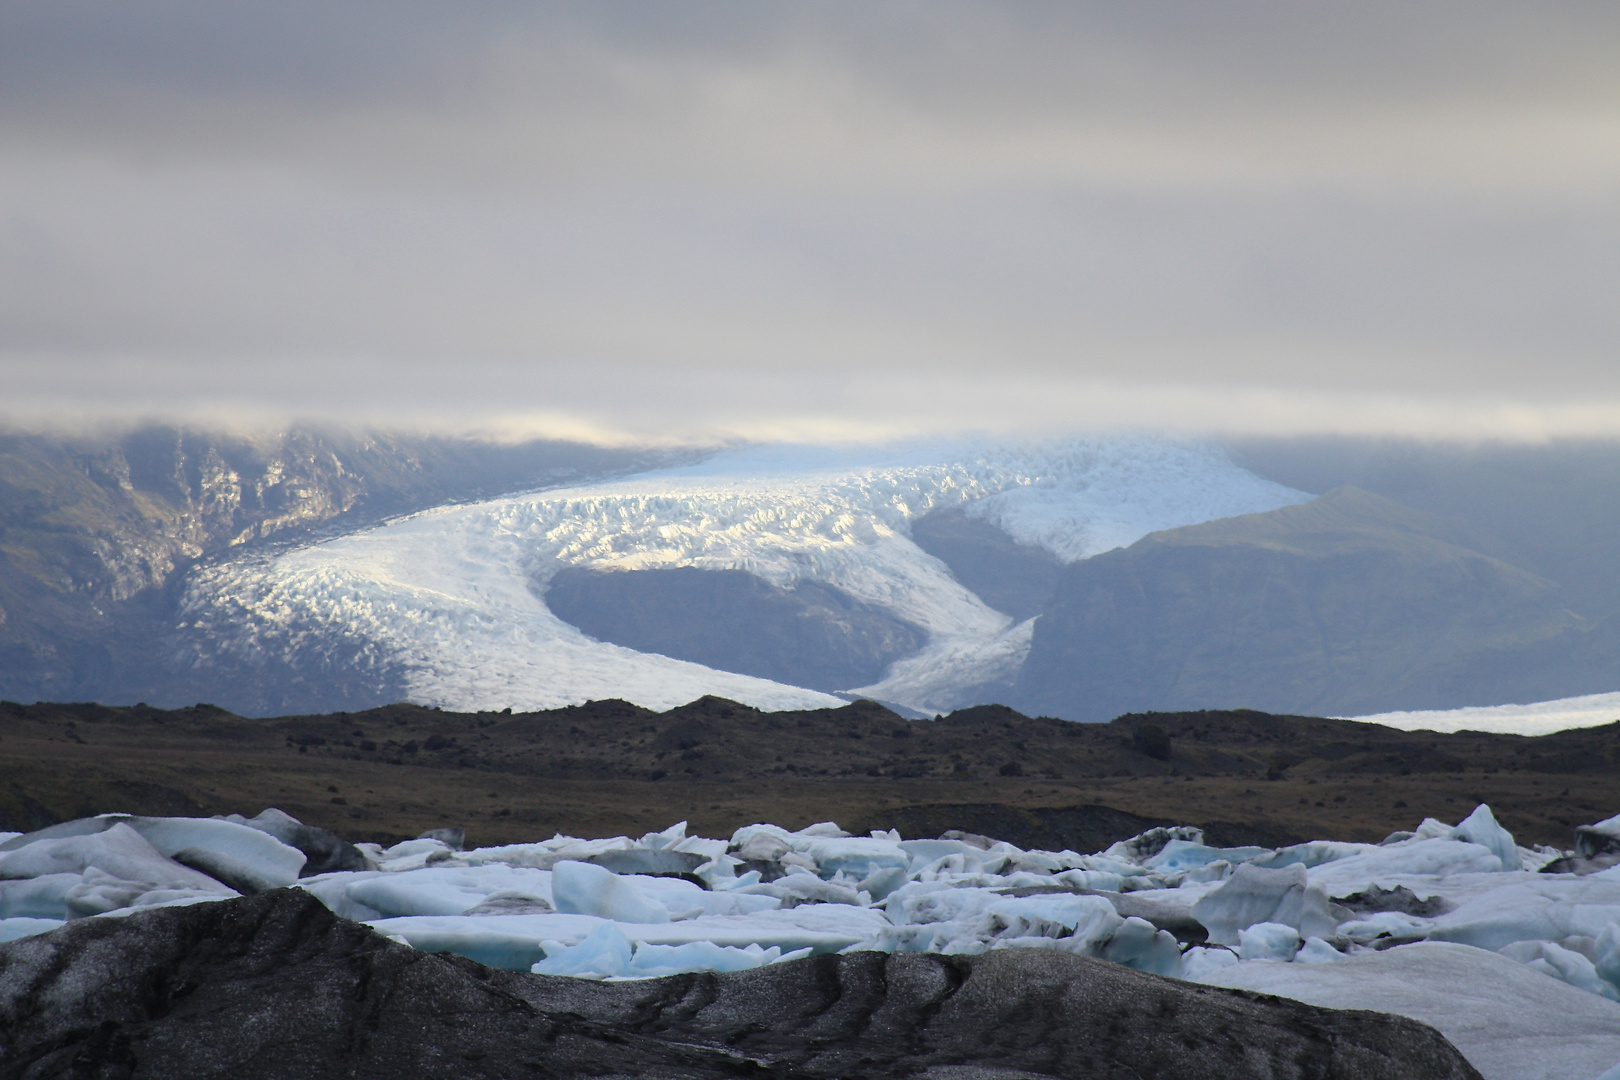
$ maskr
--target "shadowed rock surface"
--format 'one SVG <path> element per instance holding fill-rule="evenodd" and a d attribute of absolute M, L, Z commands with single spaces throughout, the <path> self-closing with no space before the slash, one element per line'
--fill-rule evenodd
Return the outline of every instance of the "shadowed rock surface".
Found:
<path fill-rule="evenodd" d="M 568 567 L 552 576 L 543 599 L 555 615 L 599 640 L 743 674 L 831 692 L 876 682 L 890 662 L 918 650 L 927 640 L 924 632 L 832 587 L 808 581 L 784 589 L 745 571 L 683 567 L 628 571 L 598 571 Z"/>
<path fill-rule="evenodd" d="M 1018 709 L 1078 720 L 1103 720 L 1127 711 L 1230 707 L 1344 716 L 1398 709 L 1451 708 L 1483 702 L 1540 700 L 1606 691 L 1615 684 L 1614 643 L 1620 628 L 1568 612 L 1556 584 L 1470 548 L 1447 522 L 1347 486 L 1307 504 L 1155 533 L 1130 546 L 1067 566 L 1035 631 L 1012 703 Z"/>
<path fill-rule="evenodd" d="M 482 1078 L 523 1076 L 1012 1078 L 1037 1077 L 1268 1080 L 1471 1080 L 1479 1075 L 1438 1032 L 1409 1020 L 1377 1013 L 1325 1010 L 1296 1002 L 1184 983 L 1057 951 L 1018 949 L 971 957 L 868 953 L 817 957 L 742 973 L 606 983 L 494 971 L 460 958 L 420 953 L 332 915 L 318 901 L 295 890 L 275 890 L 255 897 L 72 923 L 58 931 L 0 947 L 0 1077 L 388 1077 Z"/>
<path fill-rule="evenodd" d="M 1049 602 L 1064 564 L 1045 549 L 1019 543 L 997 525 L 968 516 L 964 509 L 952 507 L 933 510 L 910 523 L 912 539 L 924 551 L 945 563 L 957 580 L 980 597 L 987 605 L 1021 620 L 1041 614 Z"/>

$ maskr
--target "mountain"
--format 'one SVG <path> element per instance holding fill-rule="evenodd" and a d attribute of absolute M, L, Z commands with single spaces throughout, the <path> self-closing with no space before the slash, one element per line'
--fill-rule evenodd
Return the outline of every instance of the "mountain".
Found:
<path fill-rule="evenodd" d="M 1128 547 L 1069 565 L 1036 628 L 1012 698 L 1015 708 L 1076 719 L 1101 720 L 1132 710 L 1246 706 L 1276 712 L 1354 715 L 1391 709 L 1440 708 L 1590 692 L 1620 685 L 1616 654 L 1594 645 L 1613 631 L 1567 610 L 1557 584 L 1465 546 L 1467 529 L 1358 489 L 1342 487 L 1303 505 L 1155 533 Z"/>
<path fill-rule="evenodd" d="M 923 631 L 831 586 L 805 581 L 789 587 L 777 586 L 739 569 L 704 570 L 691 567 L 606 572 L 567 566 L 550 577 L 543 601 L 555 615 L 595 638 L 645 652 L 656 653 L 722 670 L 828 692 L 877 681 L 891 661 L 918 651 L 927 641 Z"/>
<path fill-rule="evenodd" d="M 1620 440 L 1560 439 L 1537 443 L 1484 442 L 1471 444 L 1395 438 L 1275 437 L 1231 440 L 1223 444 L 1236 462 L 1254 473 L 1296 489 L 1318 495 L 1342 485 L 1352 485 L 1411 507 L 1420 507 L 1467 531 L 1469 546 L 1557 583 L 1567 608 L 1597 620 L 1620 611 L 1620 561 L 1613 557 L 1616 536 L 1620 536 Z"/>
<path fill-rule="evenodd" d="M 301 428 L 270 435 L 237 435 L 164 426 L 148 426 L 115 433 L 70 435 L 0 432 L 0 696 L 26 700 L 67 697 L 178 702 L 213 689 L 164 664 L 183 582 L 193 568 L 223 559 L 253 557 L 443 503 L 608 475 L 669 460 L 669 456 L 551 441 L 503 445 L 474 440 Z"/>
<path fill-rule="evenodd" d="M 94 435 L 0 434 L 0 698 L 215 703 L 247 716 L 359 710 L 402 700 L 457 710 L 553 708 L 612 697 L 663 710 L 712 694 L 772 710 L 825 708 L 861 696 L 913 717 L 995 702 L 1068 719 L 1105 719 L 1124 711 L 1232 706 L 1342 714 L 1538 701 L 1620 689 L 1620 603 L 1606 538 L 1620 528 L 1620 446 L 1439 448 L 1364 442 L 1254 441 L 1235 445 L 1144 437 L 916 441 L 875 445 L 758 444 L 674 453 L 540 441 L 519 444 L 303 427 L 263 436 L 152 426 Z M 1364 476 L 1380 491 L 1342 487 L 1311 500 L 1328 479 Z"/>
<path fill-rule="evenodd" d="M 916 540 L 913 526 L 939 510 L 955 510 L 996 548 L 1019 555 L 1002 577 L 1037 574 L 1164 528 L 1296 503 L 1306 496 L 1247 473 L 1210 445 L 1141 438 L 998 443 L 932 442 L 882 446 L 745 446 L 694 463 L 585 484 L 443 507 L 266 558 L 225 562 L 190 574 L 182 600 L 175 652 L 195 679 L 219 686 L 216 702 L 249 715 L 364 707 L 402 698 L 448 708 L 549 708 L 611 696 L 666 709 L 711 693 L 768 709 L 816 708 L 858 695 L 927 715 L 1006 696 L 1028 647 L 1031 623 L 986 602 Z M 337 684 L 348 688 L 347 705 L 327 705 Z M 1043 586 L 1032 580 L 1011 590 L 1033 598 Z M 983 586 L 954 554 L 967 580 Z"/>

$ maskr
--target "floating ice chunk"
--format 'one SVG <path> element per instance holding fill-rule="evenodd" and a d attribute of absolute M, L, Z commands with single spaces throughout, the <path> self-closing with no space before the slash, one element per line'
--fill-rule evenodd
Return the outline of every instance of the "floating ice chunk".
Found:
<path fill-rule="evenodd" d="M 1408 841 L 1388 847 L 1367 845 L 1365 852 L 1317 865 L 1309 870 L 1309 881 L 1336 895 L 1357 890 L 1368 882 L 1383 881 L 1403 876 L 1421 876 L 1433 881 L 1465 874 L 1501 874 L 1501 862 L 1499 856 L 1480 845 L 1461 840 L 1445 838 L 1428 838 Z"/>
<path fill-rule="evenodd" d="M 1331 962 L 1344 959 L 1345 955 L 1333 947 L 1330 943 L 1319 937 L 1313 936 L 1307 939 L 1294 958 L 1294 962 L 1309 964 Z"/>
<path fill-rule="evenodd" d="M 1194 845 L 1203 846 L 1204 836 L 1202 829 L 1189 826 L 1156 827 L 1123 841 L 1117 842 L 1101 853 L 1102 857 L 1132 864 L 1140 864 L 1157 854 L 1171 841 L 1180 841 Z"/>
<path fill-rule="evenodd" d="M 1096 940 L 1105 940 L 1120 924 L 1120 919 L 1108 899 L 1099 896 L 1066 894 L 1039 894 L 1027 896 L 999 896 L 983 905 L 985 910 L 1009 919 L 1018 918 L 1032 925 L 1038 922 L 1050 923 L 1078 936 Z"/>
<path fill-rule="evenodd" d="M 373 868 L 363 853 L 333 832 L 306 824 L 276 808 L 267 808 L 251 819 L 229 814 L 222 819 L 255 828 L 304 853 L 307 859 L 299 874 L 311 875 L 342 870 L 355 871 Z"/>
<path fill-rule="evenodd" d="M 1312 841 L 1278 849 L 1267 858 L 1254 860 L 1257 865 L 1269 868 L 1278 868 L 1296 864 L 1303 865 L 1308 869 L 1328 863 L 1376 852 L 1383 846 L 1355 843 L 1328 841 Z"/>
<path fill-rule="evenodd" d="M 1156 929 L 1151 923 L 1143 919 L 1132 917 L 1124 920 L 1102 950 L 1103 958 L 1139 970 L 1172 977 L 1178 977 L 1182 974 L 1180 949 L 1176 939 L 1168 932 Z"/>
<path fill-rule="evenodd" d="M 63 920 L 71 917 L 64 899 L 68 892 L 83 882 L 82 875 L 77 873 L 57 873 L 15 880 L 0 880 L 0 918 L 27 917 Z"/>
<path fill-rule="evenodd" d="M 1362 953 L 1332 964 L 1239 963 L 1205 975 L 1201 982 L 1290 997 L 1323 1007 L 1372 1010 L 1406 1016 L 1437 1028 L 1487 1080 L 1576 1080 L 1593 1077 L 1620 1060 L 1620 1004 L 1560 984 L 1492 952 L 1450 944 L 1421 942 L 1378 952 Z"/>
<path fill-rule="evenodd" d="M 867 907 L 873 902 L 870 894 L 833 882 L 823 880 L 813 873 L 802 868 L 796 868 L 793 872 L 774 881 L 739 887 L 729 891 L 736 893 L 774 897 L 788 907 L 807 902 Z"/>
<path fill-rule="evenodd" d="M 1620 815 L 1593 824 L 1580 826 L 1575 829 L 1575 850 L 1578 855 L 1589 858 L 1610 852 L 1620 852 Z"/>
<path fill-rule="evenodd" d="M 1054 881 L 1081 889 L 1114 892 L 1120 891 L 1125 879 L 1121 874 L 1100 870 L 1070 869 L 1054 875 Z"/>
<path fill-rule="evenodd" d="M 793 843 L 795 851 L 813 860 L 822 875 L 829 877 L 841 871 L 857 880 L 868 877 L 878 871 L 891 869 L 908 870 L 911 864 L 911 858 L 898 841 L 865 837 L 839 837 L 813 836 Z"/>
<path fill-rule="evenodd" d="M 604 922 L 593 916 L 555 914 L 409 917 L 373 920 L 368 923 L 380 933 L 403 941 L 420 951 L 457 954 L 491 967 L 504 970 L 527 971 L 546 956 L 543 941 L 578 943 Z"/>
<path fill-rule="evenodd" d="M 62 926 L 64 921 L 60 919 L 25 916 L 0 918 L 0 943 L 18 940 L 22 938 L 48 932 Z"/>
<path fill-rule="evenodd" d="M 536 974 L 569 976 L 591 978 L 606 978 L 624 973 L 631 963 L 633 946 L 621 930 L 611 922 L 603 922 L 581 941 L 573 946 L 562 946 L 551 941 L 545 944 L 546 959 L 532 965 L 530 970 Z"/>
<path fill-rule="evenodd" d="M 353 899 L 349 893 L 350 887 L 360 881 L 380 876 L 382 871 L 364 871 L 360 872 L 336 872 L 301 880 L 297 887 L 311 893 L 336 915 L 356 921 L 367 922 L 385 917 L 385 913 Z"/>
<path fill-rule="evenodd" d="M 980 856 L 985 849 L 961 840 L 951 839 L 920 839 L 900 841 L 898 847 L 910 857 L 912 868 L 921 868 L 947 856 L 956 854 Z"/>
<path fill-rule="evenodd" d="M 804 837 L 817 837 L 846 838 L 852 836 L 833 822 L 829 821 L 813 824 L 799 831 L 796 835 Z"/>
<path fill-rule="evenodd" d="M 382 870 L 396 872 L 418 869 L 434 863 L 448 862 L 458 855 L 446 844 L 437 838 L 425 837 L 401 842 L 374 854 L 367 853 Z M 468 860 L 457 860 L 469 865 Z"/>
<path fill-rule="evenodd" d="M 534 897 L 551 906 L 551 872 L 492 863 L 469 867 L 437 866 L 404 871 L 338 872 L 301 880 L 300 887 L 312 893 L 336 914 L 363 922 L 388 917 L 463 914 L 495 894 L 505 892 Z"/>
<path fill-rule="evenodd" d="M 1233 952 L 1224 948 L 1195 947 L 1187 950 L 1182 957 L 1182 969 L 1180 977 L 1189 981 L 1203 981 L 1209 976 L 1220 969 L 1238 963 L 1239 957 Z"/>
<path fill-rule="evenodd" d="M 639 842 L 640 846 L 654 850 L 662 850 L 670 847 L 686 838 L 686 833 L 688 822 L 683 820 L 660 832 L 645 834 Z"/>
<path fill-rule="evenodd" d="M 1620 923 L 1613 923 L 1594 940 L 1593 954 L 1594 966 L 1599 976 L 1616 989 L 1620 989 Z"/>
<path fill-rule="evenodd" d="M 1511 944 L 1498 950 L 1500 954 L 1579 989 L 1598 994 L 1611 1000 L 1620 1001 L 1620 990 L 1601 977 L 1592 961 L 1583 955 L 1553 942 L 1539 941 L 1523 941 Z"/>
<path fill-rule="evenodd" d="M 552 870 L 552 901 L 558 912 L 590 915 L 630 923 L 663 923 L 671 920 L 668 907 L 643 893 L 636 885 L 604 868 L 588 863 L 567 861 L 558 863 Z"/>
<path fill-rule="evenodd" d="M 1517 880 L 1479 894 L 1436 920 L 1429 934 L 1431 940 L 1456 942 L 1495 952 L 1516 941 L 1557 941 L 1576 936 L 1598 939 L 1610 925 L 1620 922 L 1620 881 L 1604 881 L 1596 875 L 1580 878 L 1531 874 L 1522 874 Z"/>
<path fill-rule="evenodd" d="M 1442 838 L 1449 838 L 1453 833 L 1453 827 L 1433 818 L 1425 818 L 1413 833 L 1413 838 L 1419 840 Z"/>
<path fill-rule="evenodd" d="M 516 890 L 503 890 L 488 895 L 475 906 L 464 911 L 462 915 L 498 915 L 545 914 L 554 912 L 554 908 L 550 901 L 542 897 Z"/>
<path fill-rule="evenodd" d="M 1358 942 L 1369 942 L 1381 937 L 1405 938 L 1422 937 L 1433 924 L 1431 920 L 1418 917 L 1402 912 L 1391 911 L 1373 913 L 1364 917 L 1343 922 L 1337 927 L 1337 932 Z"/>
<path fill-rule="evenodd" d="M 738 916 L 776 909 L 784 902 L 777 897 L 736 891 L 695 891 L 673 895 L 655 895 L 670 909 L 672 918 L 688 919 L 715 916 Z"/>
<path fill-rule="evenodd" d="M 671 849 L 630 848 L 610 851 L 580 857 L 576 860 L 604 867 L 617 875 L 681 874 L 694 872 L 707 861 L 703 855 Z M 565 855 L 569 859 L 573 859 L 573 855 Z"/>
<path fill-rule="evenodd" d="M 148 888 L 163 887 L 189 889 L 232 897 L 235 892 L 207 875 L 183 866 L 168 858 L 135 829 L 121 821 L 95 832 L 38 840 L 0 854 L 0 878 L 27 878 L 63 873 L 81 874 L 93 866 L 115 880 L 145 884 Z"/>
<path fill-rule="evenodd" d="M 1309 885 L 1306 869 L 1297 864 L 1281 869 L 1269 869 L 1250 864 L 1237 866 L 1232 877 L 1199 899 L 1192 909 L 1192 915 L 1209 930 L 1209 941 L 1216 944 L 1238 945 L 1240 931 L 1261 922 L 1279 923 L 1292 927 L 1303 936 L 1325 936 L 1334 933 L 1335 923 L 1328 911 L 1326 894 L 1319 888 Z"/>
<path fill-rule="evenodd" d="M 756 944 L 740 948 L 716 945 L 708 940 L 675 946 L 644 944 L 637 946 L 628 968 L 621 974 L 632 977 L 657 977 L 699 971 L 723 972 L 748 970 L 776 962 L 782 955 L 780 947 L 765 949 Z"/>
<path fill-rule="evenodd" d="M 20 835 L 3 845 L 3 850 L 21 850 L 43 842 L 98 835 L 120 827 L 136 832 L 164 856 L 171 857 L 188 848 L 222 855 L 229 872 L 272 888 L 294 883 L 306 859 L 302 852 L 253 827 L 223 819 L 145 817 L 121 814 L 107 814 L 63 823 L 34 833 Z"/>
<path fill-rule="evenodd" d="M 246 875 L 268 887 L 282 887 L 295 883 L 306 860 L 304 853 L 257 828 L 223 819 L 176 817 L 118 817 L 164 854 L 171 857 L 186 849 L 199 849 L 220 855 L 233 874 Z"/>
<path fill-rule="evenodd" d="M 885 908 L 891 920 L 897 925 L 937 923 L 951 921 L 977 914 L 998 899 L 1007 899 L 989 889 L 968 887 L 953 887 L 950 883 L 934 881 L 914 881 L 893 893 L 885 902 Z"/>
<path fill-rule="evenodd" d="M 1521 867 L 1519 850 L 1512 834 L 1498 824 L 1488 805 L 1482 803 L 1454 829 L 1453 836 L 1486 848 L 1499 857 L 1503 871 L 1518 871 Z"/>
<path fill-rule="evenodd" d="M 882 900 L 908 881 L 908 873 L 904 867 L 891 867 L 876 870 L 856 883 L 855 888 L 858 894 L 863 893 L 875 901 Z"/>
<path fill-rule="evenodd" d="M 268 878 L 260 872 L 260 868 L 240 861 L 227 853 L 203 847 L 188 847 L 175 852 L 171 856 L 176 862 L 201 872 L 245 895 L 251 895 L 282 886 L 287 883 Z"/>
<path fill-rule="evenodd" d="M 1237 863 L 1270 853 L 1271 849 L 1258 847 L 1216 848 L 1185 840 L 1176 839 L 1168 842 L 1155 854 L 1143 861 L 1142 865 L 1153 872 L 1168 875 L 1202 868 L 1221 861 Z"/>
<path fill-rule="evenodd" d="M 794 849 L 782 835 L 756 828 L 752 831 L 739 829 L 732 843 L 727 852 L 739 860 L 750 861 L 776 861 Z"/>
<path fill-rule="evenodd" d="M 130 909 L 202 900 L 216 900 L 238 895 L 232 891 L 217 891 L 219 887 L 204 889 L 186 886 L 175 887 L 119 878 L 93 866 L 86 869 L 80 882 L 64 894 L 63 901 L 69 919 L 123 912 Z"/>
<path fill-rule="evenodd" d="M 1258 923 L 1239 931 L 1238 957 L 1243 960 L 1257 960 L 1284 961 L 1293 959 L 1301 946 L 1301 936 L 1296 927 L 1273 922 Z"/>

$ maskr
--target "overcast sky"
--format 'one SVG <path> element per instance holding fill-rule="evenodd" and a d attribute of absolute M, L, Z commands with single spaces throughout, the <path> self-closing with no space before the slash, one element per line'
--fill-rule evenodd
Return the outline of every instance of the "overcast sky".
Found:
<path fill-rule="evenodd" d="M 1620 4 L 1446 2 L 762 3 L 230 2 L 11 0 L 0 6 L 0 405 L 13 416 L 339 417 L 376 422 L 665 434 L 854 432 L 1123 425 L 1207 430 L 1433 432 L 1459 434 L 1620 433 Z"/>

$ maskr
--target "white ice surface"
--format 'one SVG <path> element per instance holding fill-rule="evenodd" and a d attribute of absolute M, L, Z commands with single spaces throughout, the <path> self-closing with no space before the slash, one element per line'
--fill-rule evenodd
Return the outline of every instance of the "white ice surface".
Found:
<path fill-rule="evenodd" d="M 1563 730 L 1603 725 L 1620 720 L 1620 692 L 1587 695 L 1527 704 L 1509 704 L 1426 711 L 1399 711 L 1349 718 L 1362 721 L 1377 723 L 1403 730 L 1429 730 L 1448 733 L 1466 730 L 1535 736 Z"/>
<path fill-rule="evenodd" d="M 1431 1025 L 1448 1038 L 1488 1080 L 1592 1080 L 1620 1061 L 1620 1004 L 1574 988 L 1494 953 L 1455 944 L 1421 943 L 1360 955 L 1327 965 L 1247 961 L 1206 971 L 1200 982 L 1283 996 L 1330 1008 L 1366 1009 L 1406 1016 Z"/>
<path fill-rule="evenodd" d="M 382 869 L 324 874 L 297 883 L 341 914 L 422 950 L 454 952 L 508 970 L 629 979 L 692 970 L 739 970 L 799 955 L 863 949 L 968 954 L 1007 948 L 1063 949 L 1167 975 L 1294 996 L 1321 1004 L 1398 1012 L 1437 1025 L 1489 1077 L 1591 1078 L 1620 1062 L 1620 868 L 1583 876 L 1535 872 L 1541 853 L 1520 849 L 1483 806 L 1455 825 L 1426 819 L 1404 840 L 1378 845 L 1323 840 L 1275 850 L 1206 847 L 1192 830 L 1148 833 L 1099 853 L 1025 851 L 1002 842 L 985 849 L 958 840 L 904 839 L 892 831 L 854 838 L 828 821 L 793 832 L 767 823 L 743 826 L 728 840 L 685 836 L 684 824 L 642 837 L 572 838 L 457 852 L 432 839 L 366 849 Z M 142 908 L 229 898 L 233 891 L 169 859 L 125 822 L 97 832 L 33 839 L 0 854 L 0 937 L 47 932 L 65 919 L 125 915 Z M 619 874 L 581 860 L 608 852 L 689 850 L 709 860 L 695 871 L 711 888 L 677 877 Z M 1360 894 L 1363 905 L 1398 887 L 1441 907 L 1425 917 L 1388 909 L 1347 913 L 1328 901 Z M 1174 927 L 1191 914 L 1209 930 L 1209 946 L 1186 949 L 1142 914 Z M 171 844 L 201 831 L 186 819 L 142 819 Z M 784 876 L 763 883 L 757 870 L 735 877 L 739 857 L 776 863 Z M 1531 860 L 1518 870 L 1502 869 L 1508 853 Z"/>
<path fill-rule="evenodd" d="M 0 943 L 12 941 L 42 933 L 46 933 L 63 925 L 63 919 L 18 916 L 12 917 L 0 918 Z"/>
<path fill-rule="evenodd" d="M 1310 497 L 1247 473 L 1210 446 L 1140 437 L 1024 445 L 915 444 L 901 447 L 751 447 L 723 453 L 696 466 L 647 473 L 612 482 L 443 508 L 262 561 L 225 564 L 200 574 L 189 587 L 185 620 L 199 644 L 240 662 L 325 649 L 333 641 L 365 643 L 358 663 L 402 668 L 411 700 L 451 708 L 545 708 L 615 696 L 661 710 L 713 693 L 772 710 L 837 704 L 829 695 L 596 642 L 553 616 L 538 597 L 561 566 L 628 569 L 683 566 L 745 570 L 783 587 L 807 580 L 831 585 L 924 629 L 928 643 L 878 682 L 851 691 L 925 711 L 955 707 L 964 688 L 1011 676 L 1027 651 L 1031 628 L 987 607 L 909 539 L 909 522 L 937 507 L 961 506 L 1070 561 L 1132 542 L 1151 531 L 1304 502 Z"/>

